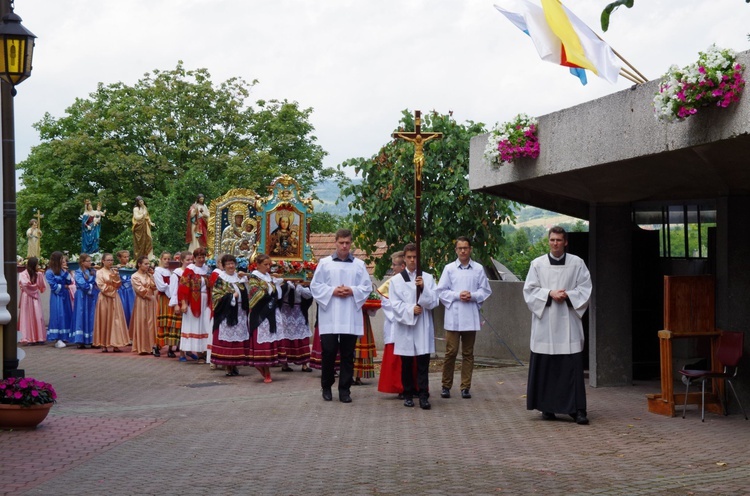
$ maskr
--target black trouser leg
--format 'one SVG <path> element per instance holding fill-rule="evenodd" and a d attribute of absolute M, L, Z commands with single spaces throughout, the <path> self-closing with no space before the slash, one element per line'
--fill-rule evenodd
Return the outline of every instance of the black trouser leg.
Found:
<path fill-rule="evenodd" d="M 412 399 L 414 394 L 414 387 L 413 364 L 415 357 L 411 356 L 400 356 L 401 362 L 401 377 L 403 388 L 404 388 L 403 395 L 405 399 Z"/>
<path fill-rule="evenodd" d="M 322 366 L 321 385 L 323 389 L 330 389 L 335 381 L 335 362 L 336 356 L 339 351 L 339 334 L 321 334 L 320 336 L 322 356 Z"/>
<path fill-rule="evenodd" d="M 358 337 L 359 336 L 347 334 L 338 334 L 339 342 L 340 364 L 339 391 L 340 393 L 344 391 L 349 393 L 353 382 L 354 366 L 354 360 L 355 348 Z"/>
<path fill-rule="evenodd" d="M 429 398 L 429 373 L 430 353 L 416 356 L 417 372 L 417 383 L 419 390 L 419 398 Z"/>

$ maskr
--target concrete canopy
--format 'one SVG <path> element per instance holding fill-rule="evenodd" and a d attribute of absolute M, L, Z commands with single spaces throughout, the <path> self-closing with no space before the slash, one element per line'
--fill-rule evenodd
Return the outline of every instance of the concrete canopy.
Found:
<path fill-rule="evenodd" d="M 539 117 L 540 157 L 535 160 L 523 159 L 515 163 L 499 167 L 487 164 L 483 158 L 487 135 L 472 138 L 469 181 L 471 189 L 588 220 L 591 206 L 600 205 L 715 198 L 750 194 L 750 96 L 744 94 L 739 101 L 727 108 L 705 107 L 683 122 L 663 123 L 655 120 L 652 101 L 659 87 L 657 80 L 589 102 Z M 738 61 L 746 66 L 750 63 L 750 51 L 738 55 Z"/>

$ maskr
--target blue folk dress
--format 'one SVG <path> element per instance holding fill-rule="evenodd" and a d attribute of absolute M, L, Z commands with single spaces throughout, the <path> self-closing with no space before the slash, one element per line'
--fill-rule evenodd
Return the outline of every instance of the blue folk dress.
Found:
<path fill-rule="evenodd" d="M 71 338 L 71 332 L 73 316 L 70 294 L 68 287 L 73 282 L 68 272 L 63 270 L 58 276 L 51 269 L 47 269 L 45 273 L 45 279 L 50 289 L 50 310 L 47 337 L 47 341 L 58 341 L 56 340 L 69 341 Z"/>
<path fill-rule="evenodd" d="M 75 273 L 76 290 L 73 308 L 73 314 L 72 339 L 74 343 L 84 345 L 91 345 L 93 341 L 93 332 L 96 302 L 98 294 L 98 290 L 96 286 L 96 278 L 93 270 L 84 270 L 79 268 Z"/>
<path fill-rule="evenodd" d="M 127 325 L 129 330 L 131 317 L 135 301 L 135 294 L 133 289 L 131 280 L 132 276 L 135 271 L 131 269 L 120 268 L 119 273 L 122 284 L 118 291 L 117 291 L 121 301 Z"/>

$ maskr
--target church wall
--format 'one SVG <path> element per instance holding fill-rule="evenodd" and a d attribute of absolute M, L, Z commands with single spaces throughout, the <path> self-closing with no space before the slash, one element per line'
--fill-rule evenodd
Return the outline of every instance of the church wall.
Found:
<path fill-rule="evenodd" d="M 487 322 L 478 333 L 475 345 L 474 353 L 478 360 L 482 358 L 504 361 L 515 362 L 513 355 L 508 349 L 509 347 L 524 364 L 528 364 L 530 352 L 529 347 L 531 323 L 531 314 L 523 299 L 523 282 L 490 281 L 492 294 L 482 307 L 482 313 Z M 436 340 L 436 351 L 442 357 L 445 351 L 444 330 L 444 309 L 442 305 L 433 311 Z"/>
<path fill-rule="evenodd" d="M 733 331 L 741 331 L 745 332 L 744 361 L 740 364 L 738 381 L 733 381 L 747 411 L 750 406 L 750 331 L 750 268 L 750 226 L 747 221 L 747 216 L 750 211 L 750 196 L 736 196 L 720 199 L 717 203 L 718 210 L 716 260 L 716 324 L 719 329 Z"/>

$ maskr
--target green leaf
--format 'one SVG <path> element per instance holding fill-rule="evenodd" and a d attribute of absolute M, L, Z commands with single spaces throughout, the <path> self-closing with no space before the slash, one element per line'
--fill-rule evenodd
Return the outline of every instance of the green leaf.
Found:
<path fill-rule="evenodd" d="M 601 15 L 601 23 L 602 29 L 605 33 L 608 30 L 610 18 L 611 13 L 618 8 L 623 5 L 628 8 L 632 8 L 634 4 L 634 0 L 618 0 L 611 3 L 606 6 Z"/>

